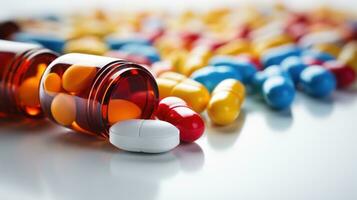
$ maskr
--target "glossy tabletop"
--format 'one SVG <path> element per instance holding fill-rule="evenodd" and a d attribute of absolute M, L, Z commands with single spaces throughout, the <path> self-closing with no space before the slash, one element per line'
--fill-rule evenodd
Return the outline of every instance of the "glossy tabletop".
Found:
<path fill-rule="evenodd" d="M 171 152 L 157 155 L 129 153 L 117 149 L 107 142 L 103 141 L 62 128 L 46 120 L 0 120 L 0 199 L 54 199 L 58 200 L 87 199 L 128 199 L 149 200 L 159 199 L 163 200 L 188 199 L 258 199 L 271 200 L 280 199 L 299 200 L 304 199 L 325 200 L 336 199 L 352 200 L 357 198 L 357 174 L 355 170 L 357 166 L 357 88 L 348 91 L 336 92 L 331 99 L 316 100 L 299 93 L 291 110 L 282 112 L 272 111 L 258 99 L 252 97 L 247 99 L 239 119 L 229 127 L 216 127 L 207 122 L 207 130 L 204 136 L 195 143 L 181 145 Z"/>

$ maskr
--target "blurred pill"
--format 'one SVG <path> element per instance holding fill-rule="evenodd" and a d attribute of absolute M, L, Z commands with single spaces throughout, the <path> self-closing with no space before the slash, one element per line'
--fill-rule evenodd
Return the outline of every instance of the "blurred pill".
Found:
<path fill-rule="evenodd" d="M 210 60 L 209 64 L 215 66 L 228 66 L 238 71 L 242 78 L 242 82 L 246 84 L 250 83 L 252 78 L 257 71 L 257 67 L 247 59 L 243 59 L 238 57 L 222 56 L 215 56 Z"/>
<path fill-rule="evenodd" d="M 332 61 L 325 62 L 323 65 L 324 67 L 334 74 L 337 82 L 337 87 L 340 88 L 346 88 L 350 86 L 355 82 L 356 78 L 356 73 L 353 69 L 348 66 L 343 64 L 343 63 L 336 60 L 332 60 Z"/>
<path fill-rule="evenodd" d="M 208 66 L 200 69 L 196 71 L 192 74 L 190 78 L 203 84 L 210 92 L 222 81 L 226 79 L 230 79 L 241 80 L 242 78 L 239 72 L 231 67 L 222 65 L 218 66 Z"/>
<path fill-rule="evenodd" d="M 63 52 L 68 53 L 81 53 L 99 55 L 104 55 L 108 50 L 107 44 L 100 39 L 99 39 L 95 37 L 87 37 L 89 36 L 70 40 L 65 44 Z"/>
<path fill-rule="evenodd" d="M 307 66 L 301 58 L 296 56 L 292 56 L 283 60 L 281 64 L 282 69 L 289 73 L 290 76 L 296 85 L 298 83 L 300 76 L 301 73 Z"/>
<path fill-rule="evenodd" d="M 303 70 L 300 76 L 300 83 L 303 91 L 304 91 L 308 94 L 315 97 L 320 98 L 329 96 L 335 89 L 336 87 L 336 80 L 333 74 L 326 69 L 320 66 L 316 65 L 314 66 L 310 66 Z"/>
<path fill-rule="evenodd" d="M 34 42 L 40 44 L 46 48 L 47 48 L 56 52 L 61 53 L 65 44 L 66 40 L 63 38 L 57 35 L 52 34 L 40 33 L 20 32 L 14 35 L 13 39 L 17 41 L 24 42 Z"/>

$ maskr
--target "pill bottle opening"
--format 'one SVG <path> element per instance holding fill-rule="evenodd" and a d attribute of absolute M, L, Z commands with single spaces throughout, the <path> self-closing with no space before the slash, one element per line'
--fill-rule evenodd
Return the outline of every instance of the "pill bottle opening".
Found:
<path fill-rule="evenodd" d="M 107 139 L 109 135 L 109 128 L 114 124 L 120 121 L 132 119 L 150 119 L 157 106 L 158 100 L 158 88 L 155 80 L 151 73 L 142 66 L 124 61 L 119 61 L 109 66 L 110 72 L 105 73 L 105 78 L 101 77 L 97 80 L 102 80 L 100 84 L 95 83 L 93 88 L 96 94 L 94 99 L 98 99 L 90 104 L 89 109 L 95 112 L 88 112 L 94 115 L 91 116 L 94 127 L 93 125 L 92 130 L 101 127 L 101 130 L 95 131 Z M 98 122 L 100 122 L 100 127 L 98 123 Z"/>
<path fill-rule="evenodd" d="M 18 58 L 14 60 L 11 67 L 6 73 L 4 81 L 8 83 L 5 90 L 5 94 L 8 102 L 12 102 L 16 104 L 16 112 L 22 113 L 30 117 L 42 117 L 43 113 L 41 109 L 39 97 L 39 90 L 41 78 L 47 67 L 51 62 L 57 58 L 57 54 L 49 50 L 45 49 L 40 49 L 36 48 L 28 51 L 18 56 Z"/>

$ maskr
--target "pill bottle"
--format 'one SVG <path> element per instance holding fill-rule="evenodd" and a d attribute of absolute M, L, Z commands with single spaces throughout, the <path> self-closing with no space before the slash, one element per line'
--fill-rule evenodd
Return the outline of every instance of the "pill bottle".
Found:
<path fill-rule="evenodd" d="M 40 106 L 39 95 L 38 90 L 41 77 L 46 68 L 53 60 L 57 58 L 57 54 L 47 49 L 43 48 L 39 45 L 0 40 L 0 117 L 15 117 L 23 114 L 27 116 L 36 117 L 42 116 L 42 112 Z"/>
<path fill-rule="evenodd" d="M 158 100 L 158 88 L 155 80 L 151 73 L 143 66 L 126 61 L 114 58 L 76 53 L 70 53 L 59 57 L 51 63 L 42 77 L 40 88 L 40 95 L 41 107 L 48 118 L 61 125 L 75 130 L 81 132 L 107 138 L 109 133 L 109 127 L 119 121 L 131 119 L 150 119 L 157 106 Z"/>

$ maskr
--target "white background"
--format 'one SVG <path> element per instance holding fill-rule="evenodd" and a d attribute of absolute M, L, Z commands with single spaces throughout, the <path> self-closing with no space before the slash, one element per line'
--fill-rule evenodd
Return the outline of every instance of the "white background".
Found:
<path fill-rule="evenodd" d="M 273 200 L 281 199 L 288 200 L 357 200 L 357 119 L 357 88 L 346 91 L 336 92 L 329 100 L 316 100 L 299 93 L 290 112 L 273 112 L 258 100 L 249 98 L 245 102 L 243 111 L 235 124 L 224 128 L 214 127 L 207 122 L 207 130 L 204 136 L 195 143 L 181 146 L 169 153 L 157 155 L 132 154 L 118 150 L 106 142 L 72 132 L 45 120 L 34 121 L 21 119 L 17 120 L 0 119 L 0 199 L 31 200 L 54 199 L 58 200 L 97 199 L 181 200 L 192 199 L 237 199 L 248 200 L 252 199 Z M 2 0 L 0 8 L 2 16 L 23 15 L 50 10 L 81 10 L 94 5 L 114 5 L 118 7 L 135 8 L 146 6 L 156 8 L 164 7 L 170 9 L 188 7 L 200 8 L 206 6 L 221 5 L 221 1 L 140 1 L 136 0 L 126 1 L 108 1 L 68 0 L 60 1 L 38 0 L 21 1 L 17 0 L 7 1 Z M 341 0 L 337 2 L 329 1 L 334 5 L 352 7 L 356 8 L 356 2 Z M 293 5 L 297 4 L 307 7 L 306 1 L 295 1 Z M 224 1 L 222 5 L 231 4 L 236 1 Z M 312 1 L 316 4 L 324 1 Z"/>

